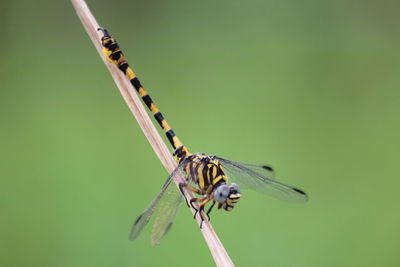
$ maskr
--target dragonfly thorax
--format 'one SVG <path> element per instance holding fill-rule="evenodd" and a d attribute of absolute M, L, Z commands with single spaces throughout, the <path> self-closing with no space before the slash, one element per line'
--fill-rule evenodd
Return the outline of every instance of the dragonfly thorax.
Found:
<path fill-rule="evenodd" d="M 224 208 L 227 212 L 232 210 L 240 198 L 240 190 L 238 185 L 234 183 L 228 183 L 228 178 L 225 173 L 224 169 L 219 159 L 213 156 L 201 153 L 196 153 L 187 157 L 187 161 L 183 167 L 189 179 L 197 184 L 199 190 L 194 190 L 204 195 L 208 201 L 212 200 L 218 204 L 218 209 Z"/>

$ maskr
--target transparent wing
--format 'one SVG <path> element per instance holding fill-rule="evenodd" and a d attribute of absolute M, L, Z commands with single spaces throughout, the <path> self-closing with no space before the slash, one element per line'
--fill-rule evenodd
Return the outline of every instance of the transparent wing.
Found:
<path fill-rule="evenodd" d="M 282 200 L 294 202 L 302 202 L 307 201 L 307 196 L 304 191 L 272 179 L 274 176 L 273 169 L 268 166 L 235 162 L 219 157 L 214 157 L 220 161 L 227 175 L 232 181 L 236 182 L 240 185 L 243 185 L 262 193 L 270 195 Z"/>
<path fill-rule="evenodd" d="M 259 165 L 255 164 L 238 162 L 234 162 L 229 160 L 223 159 L 224 160 L 227 162 L 235 163 L 237 165 L 243 166 L 254 171 L 255 172 L 257 172 L 270 179 L 275 179 L 275 172 L 273 168 L 271 166 L 267 165 Z"/>
<path fill-rule="evenodd" d="M 158 205 L 159 207 L 156 218 L 153 225 L 151 236 L 151 245 L 159 245 L 160 241 L 166 234 L 168 232 L 174 221 L 177 213 L 183 201 L 183 197 L 181 193 L 176 186 L 172 185 L 171 184 L 165 192 L 163 197 Z"/>
<path fill-rule="evenodd" d="M 181 172 L 181 166 L 186 163 L 184 159 L 171 174 L 167 179 L 163 186 L 161 190 L 153 200 L 145 211 L 140 215 L 138 217 L 135 221 L 130 234 L 130 239 L 135 240 L 148 223 L 156 207 L 164 195 L 168 195 L 167 200 L 173 200 L 178 198 L 176 194 L 173 190 L 176 186 L 169 186 L 173 180 L 174 176 Z M 173 212 L 171 214 L 170 210 L 166 215 L 171 222 L 167 224 L 167 228 L 169 228 L 173 220 L 180 205 L 180 203 L 175 202 L 175 206 L 172 208 Z M 160 235 L 158 234 L 157 236 L 162 236 L 158 239 L 161 239 L 169 229 L 163 229 L 165 230 L 160 229 L 163 233 Z M 167 201 L 162 201 L 164 209 L 168 208 Z M 161 209 L 158 215 L 157 220 L 163 216 Z M 160 225 L 164 225 L 161 222 Z M 155 221 L 155 226 L 157 223 Z"/>

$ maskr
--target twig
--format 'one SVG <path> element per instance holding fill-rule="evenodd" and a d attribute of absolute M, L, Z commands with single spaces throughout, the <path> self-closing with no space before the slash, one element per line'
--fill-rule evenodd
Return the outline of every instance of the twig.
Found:
<path fill-rule="evenodd" d="M 166 169 L 170 173 L 177 167 L 176 163 L 166 145 L 161 138 L 134 89 L 129 81 L 122 72 L 106 59 L 101 51 L 102 49 L 100 41 L 101 37 L 97 30 L 99 26 L 89 9 L 84 0 L 71 0 L 72 3 L 81 21 L 89 35 L 97 50 L 110 72 L 120 92 L 140 126 L 155 152 Z M 234 265 L 221 242 L 208 221 L 204 221 L 201 231 L 209 248 L 217 266 L 234 266 Z M 184 182 L 184 178 L 180 174 L 174 181 L 177 187 L 182 182 Z M 186 197 L 190 199 L 194 197 L 192 193 L 188 192 L 185 192 Z M 197 221 L 200 226 L 200 220 L 197 216 Z M 191 208 L 192 213 L 194 214 L 194 212 Z"/>

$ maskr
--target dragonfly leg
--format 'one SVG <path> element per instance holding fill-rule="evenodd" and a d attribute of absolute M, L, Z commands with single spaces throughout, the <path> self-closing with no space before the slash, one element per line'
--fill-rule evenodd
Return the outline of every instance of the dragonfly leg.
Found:
<path fill-rule="evenodd" d="M 205 199 L 204 197 L 204 199 L 200 205 L 199 212 L 199 214 L 201 219 L 200 228 L 202 228 L 202 226 L 204 219 L 202 215 L 202 212 L 204 212 L 204 208 L 206 205 L 211 199 L 210 199 L 206 197 Z M 208 218 L 208 213 L 207 216 Z"/>
<path fill-rule="evenodd" d="M 211 201 L 212 200 L 207 197 L 202 197 L 204 198 L 192 198 L 190 201 L 190 206 L 195 210 L 194 217 L 195 219 L 196 217 L 196 215 L 199 214 L 201 220 L 200 227 L 201 228 L 204 221 L 204 218 L 202 214 L 204 212 L 204 208 L 209 201 Z M 198 210 L 196 207 L 192 204 L 196 202 L 201 202 L 201 203 Z M 212 208 L 215 204 L 215 201 L 212 206 L 210 208 L 207 213 L 207 217 L 209 218 L 208 214 L 211 210 Z"/>
<path fill-rule="evenodd" d="M 202 194 L 201 190 L 192 186 L 187 185 L 189 184 L 184 183 L 180 183 L 179 186 L 179 188 L 186 201 L 187 206 L 189 207 L 192 206 L 196 211 L 196 207 L 195 209 L 192 205 L 189 205 L 189 203 L 184 193 L 183 188 L 184 188 L 190 191 L 198 194 Z"/>
<path fill-rule="evenodd" d="M 204 210 L 204 206 L 209 200 L 207 201 L 207 197 L 202 197 L 204 198 L 192 198 L 190 201 L 190 206 L 195 210 L 194 217 L 192 218 L 196 218 L 196 216 L 200 211 L 200 216 L 203 221 L 203 219 L 201 215 L 201 211 Z M 200 207 L 200 209 L 198 209 L 192 204 L 196 202 L 201 202 Z M 206 200 L 207 202 L 203 205 L 203 204 Z"/>
<path fill-rule="evenodd" d="M 190 206 L 195 210 L 194 217 L 195 218 L 198 212 L 198 209 L 192 204 L 195 202 L 199 202 L 199 198 L 192 198 L 190 201 Z"/>
<path fill-rule="evenodd" d="M 184 183 L 180 183 L 179 186 L 179 190 L 180 188 L 181 193 L 185 199 L 185 201 L 188 207 L 190 208 L 188 200 L 186 197 L 185 192 L 184 194 L 183 188 L 184 188 L 188 185 Z"/>
<path fill-rule="evenodd" d="M 208 218 L 208 221 L 210 221 L 210 216 L 209 215 L 213 208 L 216 203 L 215 199 L 212 204 L 208 210 L 206 214 Z"/>

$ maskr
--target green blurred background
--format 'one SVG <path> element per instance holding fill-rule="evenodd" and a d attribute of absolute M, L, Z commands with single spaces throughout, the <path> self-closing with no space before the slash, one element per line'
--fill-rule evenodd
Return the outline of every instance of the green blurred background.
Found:
<path fill-rule="evenodd" d="M 400 266 L 399 187 L 400 38 L 398 1 L 262 1 L 258 0 L 240 1 L 215 0 L 195 1 L 92 1 L 88 3 L 99 22 L 117 37 L 128 58 L 153 98 L 184 143 L 194 152 L 206 152 L 239 161 L 272 164 L 277 171 L 279 179 L 305 190 L 311 198 L 307 204 L 286 203 L 246 190 L 239 204 L 232 213 L 220 211 L 213 212 L 213 225 L 237 266 Z M 0 117 L 1 121 L 0 152 L 0 266 L 214 266 L 202 236 L 186 208 L 179 213 L 175 225 L 159 247 L 151 247 L 149 243 L 150 226 L 135 243 L 127 240 L 132 222 L 158 191 L 167 175 L 131 114 L 68 1 L 21 1 L 1 1 Z"/>

